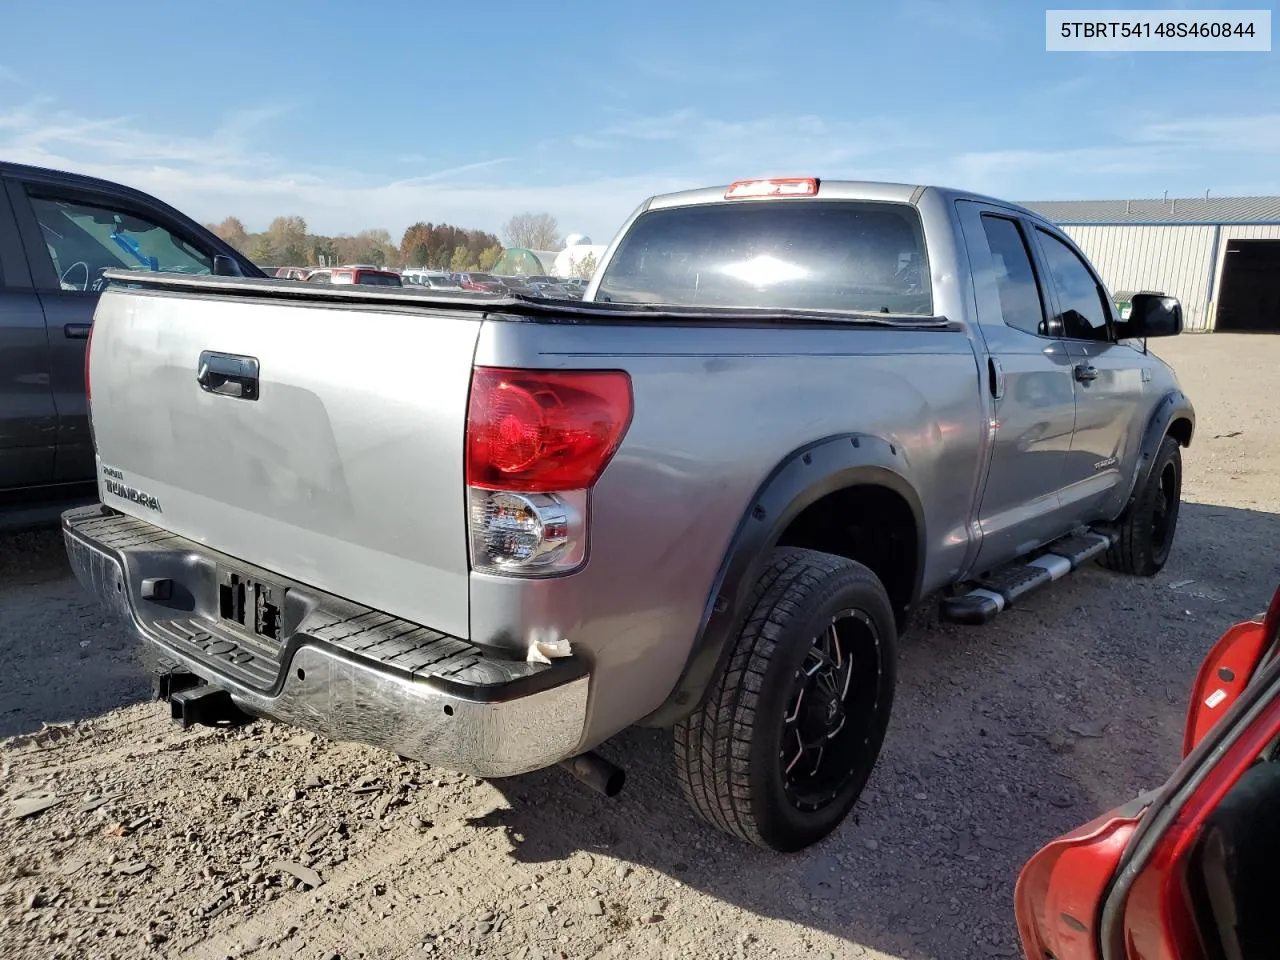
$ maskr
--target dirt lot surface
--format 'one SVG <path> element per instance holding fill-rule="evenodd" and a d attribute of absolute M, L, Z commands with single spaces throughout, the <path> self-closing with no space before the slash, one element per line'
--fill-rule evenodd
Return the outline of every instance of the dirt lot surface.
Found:
<path fill-rule="evenodd" d="M 1010 899 L 1020 863 L 1049 838 L 1161 782 L 1176 763 L 1185 699 L 1197 663 L 1225 626 L 1263 610 L 1276 584 L 1280 510 L 1280 425 L 1262 387 L 1280 366 L 1280 337 L 1182 337 L 1161 347 L 1198 407 L 1198 435 L 1185 460 L 1185 502 L 1173 557 L 1160 577 L 1142 582 L 1087 568 L 982 629 L 939 626 L 928 612 L 903 640 L 898 704 L 882 759 L 854 817 L 830 840 L 800 856 L 779 857 L 738 845 L 694 821 L 678 793 L 663 735 L 649 730 L 624 734 L 601 751 L 629 768 L 628 788 L 614 801 L 596 797 L 559 770 L 487 783 L 265 722 L 231 731 L 179 731 L 146 695 L 125 630 L 79 591 L 67 568 L 57 534 L 0 538 L 0 738 L 0 815 L 6 840 L 0 853 L 0 957 L 387 958 L 406 956 L 556 958 L 890 957 L 949 960 L 1017 955 Z M 57 805 L 31 814 L 43 796 Z"/>

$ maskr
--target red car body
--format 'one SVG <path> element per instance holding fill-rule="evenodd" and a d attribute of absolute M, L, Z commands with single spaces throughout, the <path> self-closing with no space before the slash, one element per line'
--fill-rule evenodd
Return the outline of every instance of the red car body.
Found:
<path fill-rule="evenodd" d="M 505 286 L 492 275 L 481 273 L 461 273 L 457 275 L 461 289 L 479 292 L 501 293 L 505 291 Z"/>
<path fill-rule="evenodd" d="M 1265 615 L 1228 628 L 1203 662 L 1194 685 L 1185 725 L 1182 764 L 1165 785 L 1047 844 L 1023 867 L 1014 893 L 1017 924 L 1027 960 L 1263 960 L 1280 955 L 1280 900 L 1267 891 L 1280 891 L 1280 862 L 1271 859 L 1280 847 L 1280 793 L 1280 661 L 1276 656 L 1280 626 L 1280 589 Z M 1264 856 L 1271 869 L 1256 866 Z"/>
<path fill-rule="evenodd" d="M 311 282 L 324 282 L 334 284 L 354 284 L 388 286 L 402 286 L 402 279 L 399 273 L 374 267 L 352 266 L 319 268 L 312 270 L 305 279 Z"/>

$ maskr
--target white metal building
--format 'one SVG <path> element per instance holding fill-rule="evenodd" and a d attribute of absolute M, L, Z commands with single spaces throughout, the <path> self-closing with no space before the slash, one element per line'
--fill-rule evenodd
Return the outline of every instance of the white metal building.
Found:
<path fill-rule="evenodd" d="M 1261 197 L 1181 198 L 1092 201 L 1027 202 L 1022 204 L 1062 227 L 1094 263 L 1111 291 L 1158 291 L 1178 298 L 1183 306 L 1187 331 L 1263 331 L 1280 333 L 1280 196 Z"/>

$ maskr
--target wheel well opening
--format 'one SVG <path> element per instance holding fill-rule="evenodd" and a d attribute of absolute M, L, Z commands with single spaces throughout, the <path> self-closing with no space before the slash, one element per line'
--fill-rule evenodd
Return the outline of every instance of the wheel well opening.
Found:
<path fill-rule="evenodd" d="M 1190 445 L 1193 430 L 1191 422 L 1188 419 L 1180 418 L 1173 421 L 1168 428 L 1168 435 L 1174 438 L 1184 448 Z"/>
<path fill-rule="evenodd" d="M 893 606 L 900 631 L 905 627 L 917 586 L 918 540 L 914 515 L 908 502 L 899 494 L 885 487 L 870 485 L 859 485 L 832 492 L 804 509 L 783 532 L 778 545 L 812 549 L 851 559 L 871 569 L 882 580 Z"/>

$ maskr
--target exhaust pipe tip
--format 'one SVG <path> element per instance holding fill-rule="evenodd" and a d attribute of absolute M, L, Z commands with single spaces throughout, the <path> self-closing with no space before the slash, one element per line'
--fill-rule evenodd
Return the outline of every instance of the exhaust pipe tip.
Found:
<path fill-rule="evenodd" d="M 612 798 L 618 795 L 624 787 L 626 776 L 625 771 L 593 751 L 560 761 L 559 765 L 565 769 L 584 784 L 603 796 Z"/>

